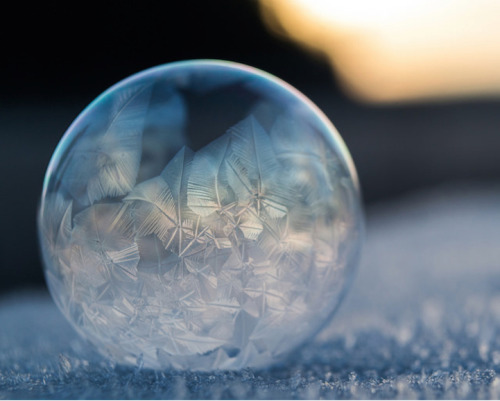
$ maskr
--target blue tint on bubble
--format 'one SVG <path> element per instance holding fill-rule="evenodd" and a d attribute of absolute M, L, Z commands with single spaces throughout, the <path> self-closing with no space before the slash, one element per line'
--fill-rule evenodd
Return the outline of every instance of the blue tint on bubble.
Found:
<path fill-rule="evenodd" d="M 113 86 L 91 103 L 70 127 L 56 149 L 46 174 L 39 216 L 39 230 L 47 281 L 53 298 L 73 326 L 103 353 L 124 364 L 135 364 L 138 359 L 147 367 L 203 370 L 269 366 L 312 337 L 330 319 L 349 283 L 359 254 L 362 219 L 358 181 L 349 153 L 332 124 L 307 98 L 278 78 L 246 66 L 220 61 L 190 61 L 165 65 L 141 72 Z"/>

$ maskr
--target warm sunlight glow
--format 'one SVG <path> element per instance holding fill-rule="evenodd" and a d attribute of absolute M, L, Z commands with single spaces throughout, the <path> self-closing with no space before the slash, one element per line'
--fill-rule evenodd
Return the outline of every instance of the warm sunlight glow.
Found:
<path fill-rule="evenodd" d="M 263 19 L 273 32 L 292 39 L 328 58 L 338 78 L 349 93 L 364 100 L 375 101 L 394 101 L 436 98 L 494 95 L 500 94 L 500 0 L 480 0 L 472 2 L 467 0 L 285 0 L 260 0 Z"/>

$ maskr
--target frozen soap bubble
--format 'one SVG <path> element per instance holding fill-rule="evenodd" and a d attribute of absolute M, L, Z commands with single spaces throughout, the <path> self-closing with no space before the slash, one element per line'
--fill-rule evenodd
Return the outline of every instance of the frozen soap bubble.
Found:
<path fill-rule="evenodd" d="M 133 75 L 103 93 L 83 111 L 66 132 L 51 159 L 45 179 L 39 215 L 39 229 L 47 282 L 54 300 L 72 325 L 104 354 L 123 364 L 143 363 L 147 367 L 204 370 L 270 366 L 317 333 L 335 311 L 352 276 L 361 244 L 362 218 L 358 182 L 350 156 L 337 131 L 317 107 L 296 90 L 275 77 L 243 65 L 216 61 L 189 61 L 164 65 Z"/>

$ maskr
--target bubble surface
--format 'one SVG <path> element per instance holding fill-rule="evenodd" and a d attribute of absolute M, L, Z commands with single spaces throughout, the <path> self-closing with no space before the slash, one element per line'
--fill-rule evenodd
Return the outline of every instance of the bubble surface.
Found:
<path fill-rule="evenodd" d="M 359 252 L 363 225 L 358 182 L 350 156 L 338 133 L 318 108 L 291 86 L 264 72 L 239 64 L 217 61 L 190 61 L 162 65 L 134 75 L 110 88 L 89 105 L 67 130 L 52 158 L 46 174 L 39 214 L 39 232 L 47 282 L 54 300 L 71 324 L 103 353 L 121 364 L 140 364 L 146 367 L 204 370 L 270 366 L 315 335 L 334 313 L 351 279 Z"/>

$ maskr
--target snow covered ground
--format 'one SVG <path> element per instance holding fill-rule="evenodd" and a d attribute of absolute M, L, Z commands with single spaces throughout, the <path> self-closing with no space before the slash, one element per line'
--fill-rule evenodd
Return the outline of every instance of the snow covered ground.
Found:
<path fill-rule="evenodd" d="M 0 300 L 0 398 L 245 398 L 500 398 L 500 186 L 462 186 L 440 188 L 374 207 L 368 211 L 367 238 L 360 267 L 353 285 L 336 316 L 315 341 L 293 355 L 287 363 L 267 371 L 253 371 L 198 373 L 175 371 L 157 371 L 116 366 L 97 355 L 69 326 L 45 292 L 13 293 Z"/>

